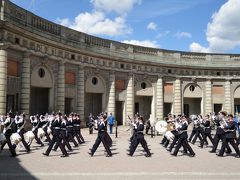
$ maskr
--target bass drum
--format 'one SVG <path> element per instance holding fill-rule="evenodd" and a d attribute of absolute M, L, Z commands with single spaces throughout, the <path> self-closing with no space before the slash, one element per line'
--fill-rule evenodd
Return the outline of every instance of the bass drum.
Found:
<path fill-rule="evenodd" d="M 43 128 L 38 128 L 37 137 L 39 138 L 43 138 L 41 137 L 45 136 L 45 132 L 44 132 Z"/>
<path fill-rule="evenodd" d="M 22 139 L 20 135 L 17 133 L 13 133 L 10 138 L 12 143 L 17 145 Z"/>
<path fill-rule="evenodd" d="M 163 120 L 158 121 L 155 125 L 155 130 L 160 134 L 164 134 L 167 130 L 167 122 Z"/>

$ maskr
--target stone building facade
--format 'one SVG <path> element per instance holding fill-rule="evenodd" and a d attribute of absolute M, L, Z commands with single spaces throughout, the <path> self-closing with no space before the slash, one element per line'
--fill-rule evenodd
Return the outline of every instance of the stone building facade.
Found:
<path fill-rule="evenodd" d="M 240 110 L 240 54 L 216 54 L 194 53 L 150 48 L 126 44 L 96 37 L 64 27 L 37 16 L 30 12 L 15 5 L 8 0 L 0 0 L 0 100 L 0 114 L 5 114 L 8 110 L 24 112 L 28 115 L 55 111 L 59 110 L 66 113 L 73 112 L 79 113 L 82 119 L 86 120 L 90 112 L 96 115 L 103 111 L 112 112 L 120 124 L 125 124 L 128 118 L 138 112 L 147 118 L 151 115 L 155 119 L 162 119 L 170 112 L 176 114 L 184 113 L 188 115 L 197 113 L 206 114 L 212 112 L 217 112 L 222 109 L 232 113 Z"/>

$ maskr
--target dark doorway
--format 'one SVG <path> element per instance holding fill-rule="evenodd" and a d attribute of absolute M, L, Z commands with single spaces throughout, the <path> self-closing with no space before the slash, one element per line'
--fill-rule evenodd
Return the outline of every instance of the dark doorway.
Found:
<path fill-rule="evenodd" d="M 172 103 L 164 103 L 164 117 L 167 117 L 170 112 L 171 114 L 172 107 Z"/>
<path fill-rule="evenodd" d="M 184 110 L 183 108 L 184 116 L 185 114 L 188 118 L 191 115 L 197 115 L 201 114 L 201 103 L 202 99 L 200 98 L 184 98 Z"/>
<path fill-rule="evenodd" d="M 218 114 L 222 109 L 222 104 L 214 104 L 214 110 L 215 114 Z"/>
<path fill-rule="evenodd" d="M 49 103 L 49 88 L 44 88 L 32 87 L 31 90 L 30 107 L 30 115 L 39 114 L 43 114 L 48 113 Z"/>
<path fill-rule="evenodd" d="M 98 116 L 102 111 L 102 94 L 100 93 L 86 93 L 85 98 L 85 119 L 86 117 L 86 120 L 90 113 L 92 113 L 94 117 Z"/>
<path fill-rule="evenodd" d="M 121 101 L 116 101 L 116 108 L 115 113 L 116 111 L 116 118 L 115 116 L 117 123 L 117 125 L 123 125 L 123 102 Z"/>
<path fill-rule="evenodd" d="M 13 95 L 7 95 L 6 111 L 6 112 L 13 111 L 11 112 L 15 112 L 15 96 Z"/>
<path fill-rule="evenodd" d="M 134 114 L 139 113 L 139 104 L 140 103 L 136 102 L 134 107 L 135 109 Z"/>
<path fill-rule="evenodd" d="M 238 113 L 236 114 L 240 113 L 240 98 L 234 98 L 234 114 L 235 114 Z"/>
<path fill-rule="evenodd" d="M 65 108 L 64 106 L 65 110 L 65 114 L 69 115 L 72 111 L 72 98 L 65 98 Z"/>
<path fill-rule="evenodd" d="M 189 116 L 189 104 L 184 104 L 184 116 L 185 114 L 188 118 Z"/>

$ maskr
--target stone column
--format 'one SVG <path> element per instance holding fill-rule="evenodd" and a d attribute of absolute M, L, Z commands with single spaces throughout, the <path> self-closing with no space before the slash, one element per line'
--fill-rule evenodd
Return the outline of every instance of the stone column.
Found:
<path fill-rule="evenodd" d="M 164 101 L 163 94 L 163 78 L 160 76 L 159 76 L 157 81 L 156 88 L 156 117 L 158 120 L 162 120 L 164 115 L 163 114 L 163 105 Z"/>
<path fill-rule="evenodd" d="M 110 73 L 109 80 L 109 89 L 110 89 L 109 91 L 107 111 L 108 113 L 112 113 L 114 117 L 115 115 L 115 74 L 112 70 Z"/>
<path fill-rule="evenodd" d="M 59 62 L 58 76 L 57 85 L 57 111 L 59 111 L 59 110 L 63 113 L 64 113 L 65 101 L 65 67 L 64 62 Z"/>
<path fill-rule="evenodd" d="M 22 63 L 21 78 L 21 90 L 20 103 L 20 107 L 21 113 L 26 112 L 24 113 L 28 116 L 30 112 L 29 113 L 30 103 L 30 81 L 31 77 L 30 72 L 30 54 L 26 52 L 23 57 Z"/>
<path fill-rule="evenodd" d="M 85 73 L 84 68 L 83 66 L 79 66 L 78 70 L 77 81 L 77 112 L 79 113 L 81 120 L 85 120 L 84 108 L 85 102 Z"/>
<path fill-rule="evenodd" d="M 7 52 L 6 47 L 2 47 L 1 45 L 0 50 L 0 74 L 1 72 L 0 79 L 0 115 L 5 115 L 6 113 L 6 103 L 7 87 Z"/>
<path fill-rule="evenodd" d="M 226 79 L 225 84 L 225 89 L 224 104 L 224 110 L 228 112 L 229 113 L 233 113 L 232 108 L 232 103 L 231 88 L 231 83 L 229 79 Z"/>
<path fill-rule="evenodd" d="M 174 113 L 175 115 L 182 114 L 182 101 L 181 86 L 181 82 L 180 78 L 178 78 L 175 80 L 174 87 Z"/>
<path fill-rule="evenodd" d="M 208 114 L 213 112 L 212 97 L 212 84 L 211 79 L 207 79 L 207 81 L 205 83 L 205 114 Z"/>
<path fill-rule="evenodd" d="M 126 93 L 125 108 L 125 122 L 123 122 L 123 124 L 127 124 L 126 123 L 128 119 L 128 115 L 129 116 L 132 118 L 134 115 L 134 95 L 135 97 L 134 92 L 134 74 L 130 73 L 129 73 L 128 77 L 128 81 Z"/>

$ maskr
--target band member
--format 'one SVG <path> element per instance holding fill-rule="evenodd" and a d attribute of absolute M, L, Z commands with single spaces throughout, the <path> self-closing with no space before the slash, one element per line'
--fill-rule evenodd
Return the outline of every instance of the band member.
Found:
<path fill-rule="evenodd" d="M 216 151 L 218 144 L 220 140 L 223 142 L 225 138 L 225 134 L 224 136 L 225 133 L 220 123 L 223 122 L 226 117 L 226 112 L 222 111 L 218 113 L 220 114 L 215 118 L 214 122 L 216 125 L 217 126 L 216 133 L 213 140 L 213 147 L 211 151 L 209 152 L 212 153 L 216 153 Z M 232 152 L 228 144 L 226 145 L 227 151 L 225 152 L 230 153 Z"/>
<path fill-rule="evenodd" d="M 98 124 L 98 135 L 94 145 L 93 146 L 90 153 L 89 153 L 92 157 L 102 141 L 103 145 L 105 148 L 107 152 L 107 156 L 105 157 L 111 157 L 112 155 L 110 148 L 107 143 L 106 140 L 105 135 L 106 137 L 105 128 L 105 124 L 104 120 L 105 121 L 103 117 L 101 116 L 99 121 Z"/>
<path fill-rule="evenodd" d="M 85 142 L 85 141 L 81 133 L 81 126 L 80 128 L 81 123 L 80 116 L 78 114 L 74 114 L 73 117 L 73 125 L 74 135 L 77 139 L 78 143 L 81 144 Z"/>
<path fill-rule="evenodd" d="M 132 156 L 133 156 L 134 153 L 139 143 L 141 143 L 141 144 L 144 149 L 144 151 L 148 154 L 144 155 L 147 157 L 151 157 L 151 154 L 149 150 L 145 139 L 144 138 L 144 133 L 143 135 L 144 129 L 143 118 L 140 117 L 138 121 L 138 125 L 134 125 L 136 126 L 136 132 L 134 137 L 133 138 L 130 148 L 129 154 L 127 155 Z"/>
<path fill-rule="evenodd" d="M 48 148 L 45 153 L 42 154 L 48 157 L 55 143 L 57 143 L 61 150 L 63 155 L 60 157 L 68 157 L 68 154 L 66 150 L 60 140 L 59 135 L 60 137 L 61 125 L 61 113 L 58 113 L 58 114 L 51 126 L 52 127 L 53 137 L 50 143 Z"/>
<path fill-rule="evenodd" d="M 24 130 L 25 120 L 25 115 L 24 113 L 20 115 L 21 116 L 17 115 L 15 117 L 15 122 L 17 126 L 17 133 L 20 135 L 21 139 L 22 142 L 27 152 L 30 152 L 30 147 L 25 140 L 24 135 L 24 134 L 26 131 Z"/>
<path fill-rule="evenodd" d="M 240 152 L 236 142 L 235 143 L 236 136 L 236 132 L 235 125 L 233 120 L 233 116 L 234 115 L 230 114 L 228 116 L 228 122 L 224 125 L 225 133 L 225 138 L 223 140 L 222 146 L 220 151 L 218 155 L 217 153 L 218 156 L 223 156 L 225 149 L 228 143 L 230 143 L 234 149 L 237 154 L 235 157 L 238 158 L 240 158 Z"/>
<path fill-rule="evenodd" d="M 68 117 L 66 125 L 67 129 L 67 141 L 69 142 L 73 142 L 74 146 L 74 147 L 78 147 L 78 144 L 74 138 L 74 128 L 73 124 L 74 126 L 73 122 L 74 123 L 73 119 L 73 115 L 71 114 L 69 118 Z"/>
<path fill-rule="evenodd" d="M 38 135 L 38 130 L 40 122 L 39 115 L 35 115 L 37 116 L 30 116 L 30 119 L 33 127 L 32 130 L 33 134 L 34 132 L 36 142 L 42 146 L 44 146 L 44 145 L 40 139 L 39 137 L 38 139 L 37 133 Z"/>
<path fill-rule="evenodd" d="M 65 149 L 65 146 L 67 146 L 68 150 L 71 151 L 72 151 L 72 148 L 67 140 L 67 135 L 66 130 L 67 132 L 66 127 L 67 121 L 67 117 L 66 115 L 62 118 L 61 122 L 59 138 L 61 143 L 62 141 L 62 143 Z M 55 143 L 54 149 L 52 150 L 56 151 L 59 146 L 59 144 Z"/>
<path fill-rule="evenodd" d="M 89 130 L 89 134 L 93 134 L 94 124 L 95 120 L 94 122 L 94 118 L 91 112 L 90 115 L 88 117 L 88 124 Z"/>
<path fill-rule="evenodd" d="M 47 142 L 45 141 L 50 142 L 51 140 L 51 139 L 47 130 L 48 130 L 48 127 L 50 122 L 48 118 L 48 114 L 44 115 L 46 116 L 41 115 L 40 118 L 40 123 L 39 127 L 43 127 L 42 128 L 45 133 L 46 140 L 44 141 Z"/>
<path fill-rule="evenodd" d="M 12 155 L 12 157 L 15 157 L 16 155 L 16 150 L 15 152 L 16 146 L 16 145 L 11 143 L 11 142 L 10 138 L 13 132 L 12 131 L 12 126 L 11 128 L 13 121 L 14 120 L 10 117 L 12 117 L 12 113 L 10 111 L 7 115 L 5 120 L 2 124 L 4 125 L 4 129 L 3 132 L 6 138 L 6 141 L 2 144 L 1 149 L 2 151 L 5 145 L 6 144 L 7 144 Z"/>
<path fill-rule="evenodd" d="M 169 114 L 168 113 L 167 123 L 169 124 L 174 122 L 176 117 L 175 115 Z M 166 136 L 164 136 L 160 144 L 161 144 L 165 147 L 167 147 L 170 141 L 168 140 Z"/>
<path fill-rule="evenodd" d="M 204 128 L 202 129 L 204 130 L 203 134 L 203 138 L 200 144 L 201 149 L 202 148 L 204 144 L 205 141 L 206 143 L 207 136 L 213 145 L 213 139 L 211 135 L 211 125 L 210 121 L 209 117 L 210 118 L 208 114 L 205 118 L 205 120 L 203 124 Z"/>
<path fill-rule="evenodd" d="M 104 135 L 105 140 L 109 147 L 113 146 L 112 145 L 112 140 L 110 136 L 107 131 L 108 122 L 107 117 L 107 112 L 104 113 L 103 112 L 101 116 L 103 117 L 105 125 L 105 137 Z"/>
<path fill-rule="evenodd" d="M 197 120 L 194 121 L 194 124 L 196 133 L 192 141 L 192 144 L 195 144 L 197 139 L 197 137 L 200 141 L 200 143 L 203 139 L 203 136 L 204 130 L 202 126 L 203 120 L 202 116 L 200 115 L 199 114 Z"/>
<path fill-rule="evenodd" d="M 181 146 L 182 146 L 187 150 L 190 152 L 190 156 L 193 157 L 195 156 L 195 153 L 194 152 L 188 143 L 187 139 L 188 137 L 187 130 L 188 126 L 188 122 L 185 116 L 182 116 L 182 120 L 181 118 L 182 123 L 181 127 L 178 128 L 179 136 L 178 142 L 176 147 L 174 151 L 171 155 L 177 156 L 177 154 Z"/>

